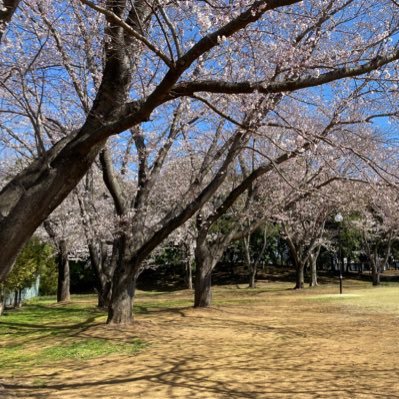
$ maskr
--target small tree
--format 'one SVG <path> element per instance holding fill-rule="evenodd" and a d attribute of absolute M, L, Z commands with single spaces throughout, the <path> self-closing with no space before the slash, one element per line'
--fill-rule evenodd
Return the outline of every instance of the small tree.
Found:
<path fill-rule="evenodd" d="M 47 270 L 55 270 L 53 249 L 50 245 L 41 241 L 37 237 L 33 237 L 25 246 L 17 258 L 14 268 L 1 288 L 1 296 L 0 315 L 3 309 L 5 293 L 15 292 L 14 306 L 17 307 L 21 305 L 21 294 L 23 289 L 32 285 L 39 274 L 43 273 L 45 274 Z"/>

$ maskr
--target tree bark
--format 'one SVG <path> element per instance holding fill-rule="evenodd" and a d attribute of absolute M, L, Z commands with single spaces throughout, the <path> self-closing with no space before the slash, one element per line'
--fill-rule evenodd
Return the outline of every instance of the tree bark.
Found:
<path fill-rule="evenodd" d="M 310 287 L 314 287 L 318 285 L 317 276 L 317 270 L 316 261 L 312 255 L 310 259 L 311 261 L 311 279 L 309 285 Z"/>
<path fill-rule="evenodd" d="M 107 255 L 107 250 L 106 243 L 101 242 L 98 249 L 92 241 L 88 245 L 92 269 L 96 277 L 97 282 L 98 306 L 100 308 L 108 308 L 110 303 L 112 292 L 112 282 L 115 259 L 117 255 L 117 243 L 114 241 L 112 255 L 110 259 Z"/>
<path fill-rule="evenodd" d="M 377 286 L 380 285 L 380 272 L 379 267 L 376 263 L 372 261 L 371 263 L 372 271 L 372 284 L 373 286 Z"/>
<path fill-rule="evenodd" d="M 304 264 L 300 263 L 298 264 L 296 264 L 296 283 L 294 289 L 303 289 L 304 287 Z"/>
<path fill-rule="evenodd" d="M 57 302 L 66 302 L 70 300 L 70 270 L 69 265 L 67 245 L 66 240 L 61 240 L 59 244 L 58 265 L 58 275 L 57 298 Z"/>
<path fill-rule="evenodd" d="M 203 307 L 209 307 L 211 304 L 212 294 L 211 285 L 211 281 L 212 267 L 208 264 L 204 264 L 200 265 L 197 263 L 196 275 L 195 279 L 195 283 L 194 308 Z"/>
<path fill-rule="evenodd" d="M 201 243 L 197 242 L 197 246 L 195 252 L 196 267 L 194 301 L 194 307 L 210 307 L 212 298 L 211 281 L 211 276 L 213 268 L 216 262 L 210 252 L 209 248 L 207 248 L 206 239 Z"/>
<path fill-rule="evenodd" d="M 185 245 L 186 255 L 186 265 L 185 263 L 186 269 L 186 279 L 185 277 L 187 289 L 192 290 L 193 288 L 193 280 L 192 271 L 194 256 L 194 250 L 192 245 L 190 245 L 191 243 Z"/>
<path fill-rule="evenodd" d="M 311 269 L 311 278 L 309 286 L 311 287 L 318 286 L 317 273 L 317 262 L 318 256 L 320 252 L 320 248 L 315 252 L 317 253 L 311 253 L 309 257 Z"/>
<path fill-rule="evenodd" d="M 112 291 L 111 301 L 109 305 L 107 324 L 120 324 L 124 325 L 133 323 L 133 303 L 135 291 L 136 280 L 135 276 L 131 275 L 125 268 L 118 268 L 115 272 Z"/>
<path fill-rule="evenodd" d="M 256 266 L 254 265 L 253 269 L 252 267 L 251 277 L 249 281 L 249 288 L 256 288 L 256 275 L 257 269 L 256 271 Z"/>
<path fill-rule="evenodd" d="M 192 268 L 192 266 L 191 259 L 190 261 L 189 259 L 186 265 L 186 269 L 187 273 L 186 277 L 187 283 L 187 289 L 192 290 L 193 288 Z"/>
<path fill-rule="evenodd" d="M 114 252 L 117 253 L 117 258 L 116 267 L 113 273 L 111 298 L 108 309 L 108 313 L 107 324 L 131 324 L 133 321 L 133 303 L 135 292 L 136 281 L 138 276 L 141 264 L 138 262 L 132 264 L 132 254 L 129 250 L 133 245 L 132 240 L 125 235 L 123 234 L 114 241 Z"/>
<path fill-rule="evenodd" d="M 243 239 L 245 251 L 245 257 L 246 265 L 248 270 L 249 284 L 248 288 L 256 288 L 256 279 L 257 267 L 256 262 L 252 259 L 251 252 L 251 240 L 252 232 L 250 231 Z"/>

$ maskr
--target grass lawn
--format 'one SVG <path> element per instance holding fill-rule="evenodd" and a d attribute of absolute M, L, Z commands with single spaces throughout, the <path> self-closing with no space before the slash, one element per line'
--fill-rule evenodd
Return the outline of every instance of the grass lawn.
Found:
<path fill-rule="evenodd" d="M 105 325 L 106 314 L 95 308 L 96 298 L 92 296 L 74 296 L 69 304 L 55 304 L 52 297 L 39 298 L 28 303 L 21 309 L 7 312 L 0 320 L 0 398 L 166 398 L 399 398 L 399 349 L 397 344 L 399 321 L 399 285 L 392 284 L 374 288 L 369 283 L 345 280 L 343 296 L 337 295 L 338 285 L 328 285 L 294 292 L 290 283 L 263 283 L 255 290 L 234 286 L 214 287 L 212 309 L 191 309 L 192 295 L 189 291 L 166 292 L 138 292 L 135 307 L 136 323 L 127 327 L 111 327 Z"/>

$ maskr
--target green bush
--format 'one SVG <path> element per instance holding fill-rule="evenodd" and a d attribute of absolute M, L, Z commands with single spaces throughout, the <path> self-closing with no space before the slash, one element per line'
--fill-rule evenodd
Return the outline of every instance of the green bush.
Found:
<path fill-rule="evenodd" d="M 54 250 L 52 246 L 42 241 L 36 237 L 33 237 L 25 246 L 20 253 L 17 258 L 13 269 L 7 278 L 4 284 L 4 288 L 8 291 L 16 291 L 31 286 L 39 274 L 41 277 L 41 285 L 40 294 L 52 294 L 56 292 L 57 282 L 57 276 L 56 267 L 54 259 Z"/>

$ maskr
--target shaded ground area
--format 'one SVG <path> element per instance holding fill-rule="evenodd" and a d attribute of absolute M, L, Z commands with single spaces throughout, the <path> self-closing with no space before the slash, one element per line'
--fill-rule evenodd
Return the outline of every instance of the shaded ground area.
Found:
<path fill-rule="evenodd" d="M 284 283 L 268 283 L 253 291 L 238 287 L 216 288 L 214 295 L 215 307 L 201 311 L 190 308 L 190 293 L 186 291 L 165 294 L 141 293 L 137 301 L 137 324 L 127 328 L 112 328 L 101 324 L 105 315 L 94 314 L 92 319 L 70 324 L 67 335 L 50 334 L 41 340 L 39 335 L 57 326 L 55 321 L 46 324 L 27 322 L 27 326 L 13 326 L 13 332 L 17 338 L 24 327 L 38 338 L 31 348 L 32 352 L 42 345 L 50 345 L 51 340 L 59 340 L 60 344 L 69 337 L 87 338 L 128 345 L 135 340 L 146 343 L 136 353 L 123 352 L 101 355 L 93 359 L 43 360 L 40 364 L 18 363 L 2 370 L 0 398 L 116 398 L 257 398 L 399 398 L 399 348 L 397 344 L 399 321 L 399 286 L 393 285 L 374 289 L 361 282 L 353 282 L 342 297 L 336 296 L 336 287 L 328 286 L 299 292 L 286 289 L 290 286 Z M 10 334 L 0 336 L 0 343 L 10 345 Z M 92 302 L 81 302 L 82 309 L 94 304 L 94 297 Z M 10 328 L 6 318 L 0 322 L 1 327 Z M 44 312 L 52 305 L 43 304 Z"/>

